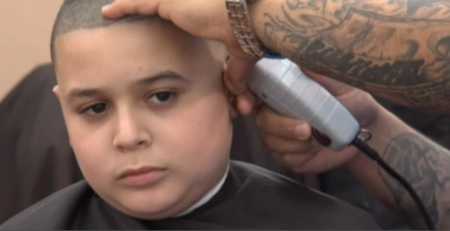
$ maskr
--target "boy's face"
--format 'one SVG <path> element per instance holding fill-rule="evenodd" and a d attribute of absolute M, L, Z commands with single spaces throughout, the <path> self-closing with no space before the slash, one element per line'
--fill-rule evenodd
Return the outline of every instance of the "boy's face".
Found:
<path fill-rule="evenodd" d="M 221 82 L 221 75 L 224 54 L 219 47 L 187 35 L 164 22 L 156 21 L 150 23 L 146 22 L 118 24 L 106 28 L 78 30 L 58 37 L 56 41 L 56 70 L 59 84 L 54 90 L 61 103 L 71 142 L 81 169 L 86 179 L 97 193 L 112 206 L 132 216 L 145 219 L 159 219 L 176 215 L 195 203 L 222 178 L 227 166 L 232 133 L 227 98 Z"/>

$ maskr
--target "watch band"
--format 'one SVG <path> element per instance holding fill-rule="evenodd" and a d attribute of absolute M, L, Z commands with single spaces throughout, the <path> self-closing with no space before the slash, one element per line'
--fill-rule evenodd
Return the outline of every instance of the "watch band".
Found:
<path fill-rule="evenodd" d="M 225 0 L 228 16 L 236 38 L 245 53 L 260 57 L 264 56 L 265 53 L 262 44 L 258 40 L 251 24 L 247 6 L 246 0 L 229 0 Z M 247 0 L 247 1 L 252 2 L 256 0 Z"/>

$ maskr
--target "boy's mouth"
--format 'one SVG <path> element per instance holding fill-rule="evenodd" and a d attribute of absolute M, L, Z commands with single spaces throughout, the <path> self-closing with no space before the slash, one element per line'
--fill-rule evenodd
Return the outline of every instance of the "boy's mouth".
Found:
<path fill-rule="evenodd" d="M 165 175 L 166 170 L 165 168 L 145 166 L 143 167 L 135 168 L 131 168 L 126 170 L 119 175 L 118 179 L 126 185 L 132 187 L 141 187 L 148 186 L 152 184 L 153 184 L 159 180 Z"/>

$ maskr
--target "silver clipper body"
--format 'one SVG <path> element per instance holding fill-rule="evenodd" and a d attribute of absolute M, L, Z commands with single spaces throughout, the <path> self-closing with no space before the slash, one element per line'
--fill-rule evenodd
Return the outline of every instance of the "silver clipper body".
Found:
<path fill-rule="evenodd" d="M 322 137 L 317 140 L 324 145 L 334 150 L 340 150 L 350 144 L 358 134 L 360 128 L 359 124 L 347 109 L 342 105 L 324 88 L 316 82 L 305 75 L 296 64 L 287 59 L 262 59 L 256 65 L 248 80 L 248 86 L 256 95 L 272 108 L 281 114 L 308 122 L 311 126 L 322 134 L 329 138 L 324 140 Z"/>

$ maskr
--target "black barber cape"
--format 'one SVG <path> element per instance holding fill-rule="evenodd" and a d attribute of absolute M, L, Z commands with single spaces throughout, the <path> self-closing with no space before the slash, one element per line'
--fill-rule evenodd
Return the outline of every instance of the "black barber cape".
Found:
<path fill-rule="evenodd" d="M 235 161 L 231 161 L 229 173 L 221 190 L 206 204 L 187 215 L 181 217 L 155 221 L 146 221 L 133 218 L 121 213 L 110 206 L 98 196 L 85 181 L 81 181 L 59 191 L 13 217 L 0 226 L 1 230 L 19 229 L 23 230 L 38 229 L 44 230 L 53 229 L 175 229 L 316 229 L 338 229 L 342 230 L 353 229 L 381 229 L 369 214 L 342 201 L 307 188 L 290 179 L 251 164 Z"/>

